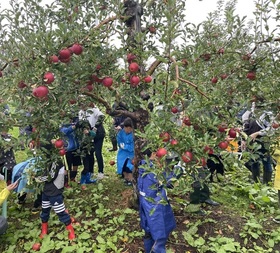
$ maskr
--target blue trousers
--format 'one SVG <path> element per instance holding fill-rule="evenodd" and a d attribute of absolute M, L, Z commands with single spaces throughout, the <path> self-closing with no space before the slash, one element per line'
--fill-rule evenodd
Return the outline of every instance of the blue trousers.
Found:
<path fill-rule="evenodd" d="M 144 240 L 144 245 L 145 253 L 166 253 L 166 247 L 167 239 L 169 238 L 164 238 L 156 240 L 153 239 L 150 233 L 145 233 Z"/>
<path fill-rule="evenodd" d="M 60 221 L 66 225 L 66 226 L 70 224 L 71 223 L 71 219 L 69 214 L 65 211 L 65 206 L 63 200 L 63 196 L 62 194 L 54 196 L 47 196 L 47 195 L 43 193 L 42 196 L 42 210 L 40 216 L 42 223 L 48 222 L 50 215 L 51 208 L 53 208 L 55 212 L 58 216 Z"/>

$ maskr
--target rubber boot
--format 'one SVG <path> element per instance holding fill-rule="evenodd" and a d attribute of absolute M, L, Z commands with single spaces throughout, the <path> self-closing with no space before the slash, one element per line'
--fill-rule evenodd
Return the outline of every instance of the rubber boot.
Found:
<path fill-rule="evenodd" d="M 41 232 L 40 236 L 41 240 L 46 234 L 47 236 L 48 230 L 48 223 L 47 222 L 43 222 L 41 228 Z"/>
<path fill-rule="evenodd" d="M 70 224 L 66 226 L 66 230 L 67 229 L 69 233 L 68 234 L 68 239 L 71 240 L 75 239 L 75 235 L 74 228 L 73 229 L 72 224 Z"/>
<path fill-rule="evenodd" d="M 109 149 L 109 152 L 117 151 L 118 147 L 117 146 L 117 140 L 115 139 L 110 141 L 112 142 L 112 149 Z"/>
<path fill-rule="evenodd" d="M 260 181 L 260 168 L 252 168 L 252 176 L 255 183 L 256 181 L 256 183 Z"/>
<path fill-rule="evenodd" d="M 82 185 L 86 184 L 86 178 L 87 180 L 86 175 L 87 174 L 81 174 L 80 184 Z"/>
<path fill-rule="evenodd" d="M 87 184 L 96 183 L 97 180 L 93 179 L 93 180 L 89 177 L 92 175 L 88 172 L 85 176 L 86 176 L 86 180 L 85 183 Z"/>
<path fill-rule="evenodd" d="M 272 182 L 271 177 L 272 179 L 272 172 L 270 172 L 264 171 L 263 174 L 263 184 L 266 184 L 267 185 Z"/>

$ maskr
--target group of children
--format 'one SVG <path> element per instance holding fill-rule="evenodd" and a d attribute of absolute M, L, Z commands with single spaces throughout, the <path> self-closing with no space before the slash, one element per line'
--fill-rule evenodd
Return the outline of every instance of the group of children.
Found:
<path fill-rule="evenodd" d="M 164 187 L 153 172 L 153 168 L 157 165 L 157 159 L 156 154 L 148 149 L 141 153 L 142 157 L 138 165 L 137 189 L 139 198 L 139 203 L 140 223 L 145 232 L 144 241 L 145 252 L 161 253 L 166 251 L 165 247 L 170 233 L 176 226 L 175 218 Z M 44 161 L 47 169 L 43 170 L 43 174 L 35 179 L 39 182 L 43 182 L 44 186 L 42 192 L 42 210 L 40 215 L 42 223 L 40 238 L 44 237 L 48 232 L 48 224 L 51 208 L 53 208 L 60 221 L 65 224 L 67 230 L 69 231 L 68 236 L 69 240 L 73 240 L 75 236 L 74 230 L 71 224 L 70 216 L 66 210 L 63 200 L 63 192 L 65 176 L 65 165 L 62 160 L 52 155 L 55 149 L 53 141 L 41 146 Z M 62 126 L 61 130 L 68 138 L 68 148 L 67 153 L 70 155 L 71 163 L 67 162 L 68 166 L 76 166 L 80 165 L 79 161 L 73 161 L 78 148 L 85 154 L 82 157 L 84 167 L 81 176 L 80 184 L 92 183 L 90 177 L 93 170 L 93 154 L 94 150 L 93 139 L 96 135 L 96 129 L 92 127 L 88 121 L 79 121 L 79 124 L 71 124 Z M 118 145 L 117 162 L 117 173 L 123 176 L 127 185 L 132 185 L 134 164 L 134 129 L 133 122 L 130 118 L 126 118 L 123 122 L 121 127 L 117 127 L 117 141 Z M 280 172 L 279 161 L 280 154 L 276 150 L 275 157 L 277 162 L 275 180 L 275 187 L 278 191 L 280 205 Z M 17 187 L 18 181 L 1 190 L 0 195 L 0 201 L 6 198 L 9 192 Z M 70 148 L 71 141 L 75 142 L 77 138 L 80 138 L 78 147 Z M 74 133 L 76 128 L 81 128 L 82 138 Z"/>

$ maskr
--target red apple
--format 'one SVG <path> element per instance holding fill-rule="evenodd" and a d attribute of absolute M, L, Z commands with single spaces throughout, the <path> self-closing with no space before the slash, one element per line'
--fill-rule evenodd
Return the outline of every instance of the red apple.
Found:
<path fill-rule="evenodd" d="M 144 79 L 145 84 L 146 83 L 150 83 L 152 81 L 152 77 L 150 76 L 146 76 Z"/>
<path fill-rule="evenodd" d="M 132 62 L 131 64 L 130 62 L 129 68 L 130 72 L 133 72 L 134 73 L 139 71 L 139 66 L 136 62 Z"/>
<path fill-rule="evenodd" d="M 61 139 L 57 139 L 54 144 L 56 148 L 60 149 L 61 148 L 64 146 L 64 141 Z"/>
<path fill-rule="evenodd" d="M 224 48 L 220 48 L 218 51 L 218 54 L 224 54 Z"/>
<path fill-rule="evenodd" d="M 200 166 L 205 167 L 207 164 L 207 160 L 203 157 L 198 161 L 199 165 L 202 165 Z"/>
<path fill-rule="evenodd" d="M 221 123 L 218 127 L 218 131 L 221 132 L 225 132 L 227 128 L 227 125 L 225 123 Z"/>
<path fill-rule="evenodd" d="M 229 76 L 226 74 L 221 74 L 220 76 L 223 81 L 225 79 Z"/>
<path fill-rule="evenodd" d="M 58 63 L 59 61 L 59 60 L 58 56 L 54 55 L 50 56 L 50 63 Z"/>
<path fill-rule="evenodd" d="M 70 62 L 71 58 L 71 57 L 64 59 L 60 59 L 61 62 L 66 63 Z"/>
<path fill-rule="evenodd" d="M 113 79 L 110 77 L 106 77 L 102 80 L 102 84 L 106 87 L 108 87 L 112 86 L 113 82 Z"/>
<path fill-rule="evenodd" d="M 35 251 L 39 251 L 40 250 L 41 244 L 39 243 L 34 243 L 32 247 L 33 250 Z"/>
<path fill-rule="evenodd" d="M 160 158 L 166 155 L 167 154 L 167 150 L 164 148 L 159 148 L 156 153 L 156 156 Z"/>
<path fill-rule="evenodd" d="M 212 148 L 208 146 L 205 146 L 204 148 L 204 152 L 206 152 L 208 154 L 213 154 L 214 152 Z"/>
<path fill-rule="evenodd" d="M 62 60 L 69 59 L 71 56 L 71 51 L 67 48 L 65 49 L 63 49 L 59 51 L 59 59 Z"/>
<path fill-rule="evenodd" d="M 45 86 L 39 86 L 36 88 L 34 88 L 32 93 L 34 96 L 39 98 L 43 98 L 47 96 L 49 91 L 47 87 Z"/>
<path fill-rule="evenodd" d="M 171 138 L 169 133 L 168 132 L 164 132 L 159 135 L 159 136 L 163 141 L 164 142 L 168 142 L 170 139 Z"/>
<path fill-rule="evenodd" d="M 83 48 L 80 44 L 76 43 L 70 47 L 70 49 L 74 54 L 78 55 L 82 54 L 83 50 Z"/>
<path fill-rule="evenodd" d="M 97 64 L 96 69 L 96 71 L 98 71 L 103 67 L 99 64 Z"/>
<path fill-rule="evenodd" d="M 217 77 L 213 77 L 211 80 L 212 83 L 215 84 L 218 82 L 218 78 Z"/>
<path fill-rule="evenodd" d="M 91 84 L 87 84 L 86 88 L 90 93 L 93 89 L 93 85 Z"/>
<path fill-rule="evenodd" d="M 236 138 L 237 133 L 235 129 L 233 128 L 232 127 L 229 131 L 229 133 L 228 133 L 231 138 Z"/>
<path fill-rule="evenodd" d="M 205 61 L 209 61 L 211 58 L 211 54 L 207 53 L 206 54 L 202 54 L 200 57 Z"/>
<path fill-rule="evenodd" d="M 51 72 L 47 72 L 45 73 L 43 78 L 45 83 L 49 84 L 53 82 L 55 79 L 54 74 Z"/>
<path fill-rule="evenodd" d="M 130 63 L 137 58 L 136 57 L 134 54 L 130 53 L 128 54 L 127 55 L 127 59 L 128 63 Z"/>
<path fill-rule="evenodd" d="M 59 151 L 59 155 L 62 156 L 64 156 L 66 154 L 66 150 L 64 149 L 60 149 Z"/>
<path fill-rule="evenodd" d="M 130 81 L 131 86 L 133 87 L 137 87 L 140 82 L 140 78 L 137 76 L 131 76 Z"/>
<path fill-rule="evenodd" d="M 222 149 L 226 149 L 228 146 L 228 142 L 226 141 L 221 141 L 218 146 Z"/>
<path fill-rule="evenodd" d="M 188 125 L 186 126 L 191 126 L 192 124 L 189 117 L 187 116 L 183 118 L 183 124 Z"/>
<path fill-rule="evenodd" d="M 20 81 L 18 84 L 18 88 L 22 89 L 28 86 L 27 85 L 27 84 L 24 83 L 24 81 Z"/>
<path fill-rule="evenodd" d="M 188 151 L 186 151 L 182 156 L 182 160 L 186 163 L 188 163 L 192 161 L 193 157 L 193 156 L 192 152 Z"/>
<path fill-rule="evenodd" d="M 178 143 L 179 142 L 175 139 L 172 139 L 170 142 L 171 145 L 177 145 Z"/>
<path fill-rule="evenodd" d="M 250 80 L 255 80 L 256 78 L 256 73 L 252 71 L 251 71 L 247 73 L 246 77 Z"/>
<path fill-rule="evenodd" d="M 94 74 L 91 76 L 91 77 L 93 81 L 98 83 L 102 83 L 103 79 L 98 78 L 98 76 Z"/>
<path fill-rule="evenodd" d="M 175 114 L 178 113 L 178 108 L 176 107 L 172 107 L 171 110 L 171 112 Z"/>
<path fill-rule="evenodd" d="M 116 165 L 115 164 L 115 161 L 113 160 L 112 160 L 108 163 L 112 166 Z"/>

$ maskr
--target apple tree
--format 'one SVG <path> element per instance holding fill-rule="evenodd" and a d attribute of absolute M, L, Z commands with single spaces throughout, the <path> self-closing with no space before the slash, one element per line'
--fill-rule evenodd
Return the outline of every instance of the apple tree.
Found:
<path fill-rule="evenodd" d="M 256 3 L 255 20 L 249 20 L 236 14 L 236 1 L 218 2 L 216 11 L 208 15 L 205 21 L 197 26 L 189 22 L 184 10 L 191 7 L 184 0 L 146 1 L 106 1 L 90 0 L 53 1 L 49 4 L 30 0 L 19 1 L 11 0 L 11 8 L 1 12 L 1 59 L 1 101 L 12 105 L 15 109 L 9 117 L 1 118 L 1 126 L 7 128 L 31 124 L 36 129 L 31 138 L 43 140 L 43 136 L 52 131 L 59 137 L 59 125 L 70 120 L 78 112 L 80 103 L 95 104 L 111 116 L 123 114 L 132 118 L 136 124 L 136 139 L 148 141 L 148 145 L 161 158 L 174 153 L 190 169 L 204 164 L 209 152 L 220 153 L 230 146 L 226 140 L 229 129 L 235 129 L 240 127 L 237 116 L 244 107 L 250 108 L 253 101 L 257 104 L 255 112 L 256 118 L 264 110 L 270 110 L 279 115 L 279 30 L 270 27 L 270 20 L 279 21 L 279 1 L 266 1 L 261 5 Z M 111 109 L 114 102 L 124 102 L 130 110 L 126 111 Z M 231 163 L 237 157 L 225 151 L 226 162 Z M 144 145 L 141 140 L 136 152 Z M 273 139 L 280 134 L 276 129 Z M 32 117 L 26 117 L 26 112 L 30 113 Z"/>

